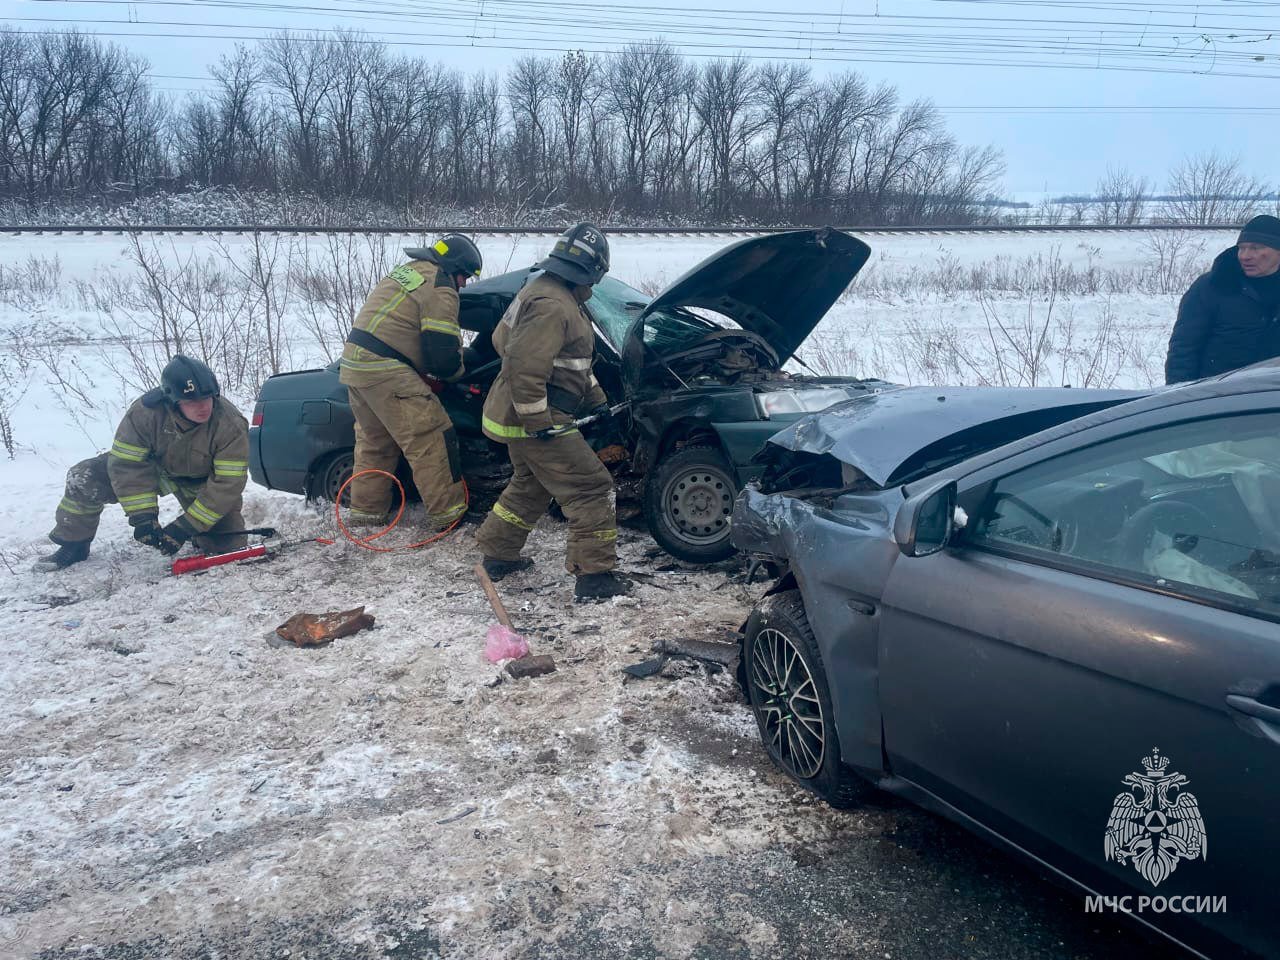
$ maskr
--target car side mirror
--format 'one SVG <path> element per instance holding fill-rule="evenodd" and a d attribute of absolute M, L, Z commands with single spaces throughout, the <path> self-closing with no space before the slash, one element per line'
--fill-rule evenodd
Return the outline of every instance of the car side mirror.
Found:
<path fill-rule="evenodd" d="M 953 480 L 938 482 L 906 500 L 898 511 L 894 525 L 895 539 L 902 553 L 909 557 L 923 557 L 939 552 L 947 546 L 955 529 L 955 514 L 957 498 L 957 483 Z"/>

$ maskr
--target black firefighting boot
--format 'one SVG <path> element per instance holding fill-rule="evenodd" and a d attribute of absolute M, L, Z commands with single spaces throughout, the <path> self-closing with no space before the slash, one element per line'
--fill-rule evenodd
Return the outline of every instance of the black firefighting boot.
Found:
<path fill-rule="evenodd" d="M 73 541 L 60 545 L 57 551 L 39 559 L 35 565 L 35 570 L 46 572 L 65 568 L 88 559 L 91 541 Z"/>
<path fill-rule="evenodd" d="M 511 561 L 485 556 L 482 559 L 482 566 L 492 581 L 499 581 L 509 574 L 528 569 L 533 566 L 534 561 L 530 558 L 524 557 Z"/>
<path fill-rule="evenodd" d="M 577 574 L 574 592 L 575 599 L 581 601 L 602 600 L 617 596 L 626 595 L 632 591 L 633 582 L 611 570 L 597 573 Z"/>

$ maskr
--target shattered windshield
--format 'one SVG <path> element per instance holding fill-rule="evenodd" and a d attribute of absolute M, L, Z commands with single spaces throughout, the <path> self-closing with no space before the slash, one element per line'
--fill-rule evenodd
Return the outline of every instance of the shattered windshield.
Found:
<path fill-rule="evenodd" d="M 606 337 L 620 354 L 629 330 L 651 299 L 643 293 L 612 277 L 607 276 L 594 288 L 592 297 L 588 304 L 590 311 Z M 698 343 L 709 331 L 720 329 L 717 324 L 684 310 L 664 308 L 651 313 L 646 319 L 643 342 L 663 356 Z"/>
<path fill-rule="evenodd" d="M 593 289 L 591 298 L 586 305 L 604 335 L 620 354 L 628 331 L 639 312 L 650 301 L 648 297 L 611 276 L 605 276 Z"/>

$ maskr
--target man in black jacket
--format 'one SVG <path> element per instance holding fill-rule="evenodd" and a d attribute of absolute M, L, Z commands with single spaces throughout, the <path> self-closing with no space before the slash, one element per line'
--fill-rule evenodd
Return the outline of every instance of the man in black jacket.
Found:
<path fill-rule="evenodd" d="M 1264 215 L 1252 218 L 1241 231 L 1236 245 L 1217 256 L 1210 271 L 1197 279 L 1183 297 L 1168 348 L 1165 371 L 1167 384 L 1188 381 L 1219 374 L 1280 355 L 1280 218 Z"/>

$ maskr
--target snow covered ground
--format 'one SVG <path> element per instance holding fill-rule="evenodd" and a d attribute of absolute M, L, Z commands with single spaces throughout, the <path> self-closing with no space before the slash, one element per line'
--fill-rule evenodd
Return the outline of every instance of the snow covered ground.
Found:
<path fill-rule="evenodd" d="M 727 943 L 721 955 L 767 957 L 797 950 L 773 913 L 728 890 L 696 890 L 710 864 L 854 842 L 886 829 L 879 813 L 836 814 L 812 803 L 768 766 L 730 677 L 675 662 L 668 677 L 624 683 L 620 667 L 646 658 L 656 637 L 722 639 L 741 622 L 757 594 L 734 563 L 699 571 L 668 560 L 640 530 L 622 531 L 622 567 L 641 576 L 636 595 L 597 606 L 572 605 L 560 525 L 544 519 L 530 542 L 537 567 L 500 585 L 518 627 L 560 666 L 552 676 L 505 683 L 480 654 L 491 614 L 472 578 L 473 527 L 425 551 L 379 555 L 340 545 L 305 545 L 274 559 L 175 579 L 162 558 L 132 542 L 121 512 L 109 506 L 90 561 L 59 574 L 33 574 L 69 465 L 106 447 L 130 393 L 113 371 L 110 345 L 65 342 L 47 364 L 8 368 L 14 457 L 0 460 L 0 874 L 0 956 L 273 956 L 304 941 L 316 948 L 294 956 L 568 956 L 567 942 L 612 944 L 603 954 L 688 957 Z M 1141 268 L 1150 253 L 1134 235 L 873 237 L 875 291 L 847 295 L 824 322 L 808 362 L 893 379 L 949 378 L 944 366 L 921 364 L 918 347 L 946 327 L 981 342 L 993 309 L 1042 315 L 1048 300 L 1008 291 L 986 301 L 937 289 L 886 295 L 892 280 L 946 261 L 970 266 L 1040 253 L 1079 267 Z M 133 270 L 120 236 L 0 238 L 0 265 L 58 261 L 50 289 L 35 297 L 0 290 L 7 343 L 31 321 L 55 321 L 91 339 L 104 327 L 70 286 Z M 1055 298 L 1087 333 L 1110 311 L 1157 368 L 1178 295 L 1102 294 Z M 723 237 L 614 239 L 614 273 L 651 292 L 723 244 Z M 314 651 L 273 646 L 273 629 L 295 613 L 361 606 L 377 617 L 377 628 Z M 331 513 L 250 485 L 244 516 L 298 538 L 333 535 Z M 880 956 L 899 940 L 875 922 L 852 928 L 833 921 L 825 955 Z M 491 237 L 480 242 L 492 270 L 521 265 L 546 251 L 548 237 Z M 287 354 L 296 367 L 319 361 L 321 348 L 295 328 Z M 1142 381 L 1145 368 L 1126 353 L 1113 383 Z M 175 238 L 175 255 L 208 250 L 208 237 Z M 1203 239 L 1205 263 L 1235 238 L 1215 235 Z"/>

